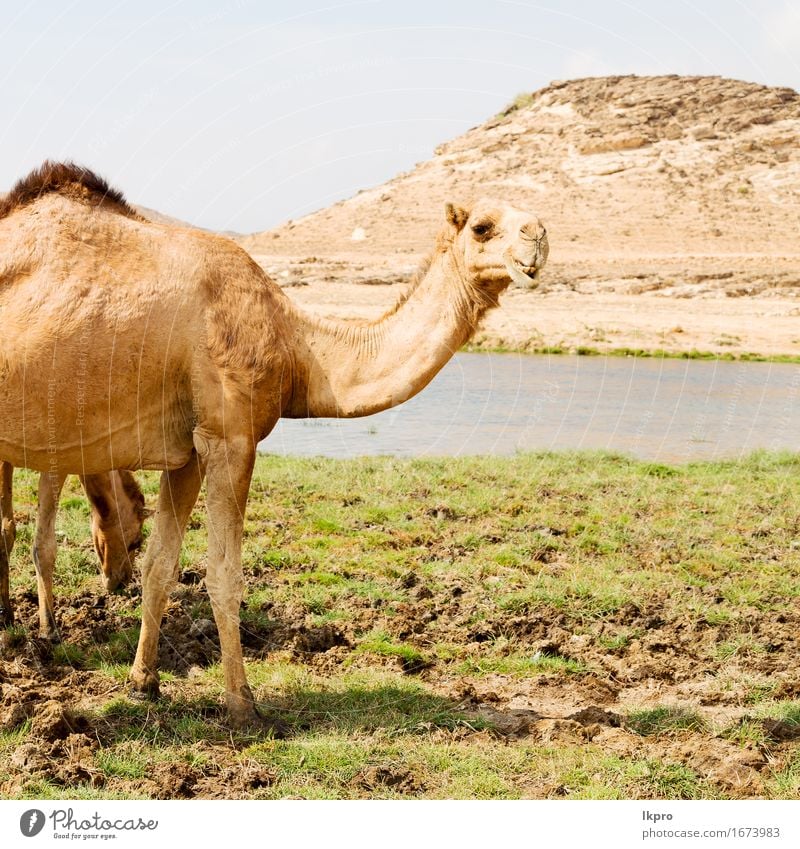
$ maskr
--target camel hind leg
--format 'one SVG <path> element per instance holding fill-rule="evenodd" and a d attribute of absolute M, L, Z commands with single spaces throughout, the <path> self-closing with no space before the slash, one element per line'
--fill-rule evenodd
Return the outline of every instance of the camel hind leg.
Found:
<path fill-rule="evenodd" d="M 9 463 L 0 461 L 0 628 L 10 627 L 14 622 L 13 608 L 11 603 L 9 585 L 9 565 L 11 552 L 15 541 L 15 525 L 13 513 L 13 475 L 14 467 Z"/>
<path fill-rule="evenodd" d="M 244 582 L 241 561 L 241 550 L 244 516 L 255 459 L 255 447 L 248 439 L 234 440 L 212 441 L 209 453 L 207 471 L 208 558 L 206 583 L 219 635 L 225 684 L 226 705 L 232 725 L 242 727 L 258 722 L 253 696 L 246 679 L 240 637 L 240 607 L 244 592 Z"/>
<path fill-rule="evenodd" d="M 60 640 L 54 614 L 53 577 L 57 550 L 55 524 L 59 498 L 66 476 L 58 473 L 43 472 L 40 476 L 38 494 L 38 509 L 33 554 L 37 577 L 40 633 L 41 638 L 56 642 Z"/>
<path fill-rule="evenodd" d="M 177 580 L 179 555 L 186 524 L 198 496 L 204 473 L 204 465 L 194 452 L 188 464 L 178 469 L 162 472 L 158 506 L 152 533 L 147 543 L 142 564 L 142 587 L 143 607 L 141 631 L 135 659 L 129 677 L 133 690 L 155 699 L 159 693 L 159 678 L 157 664 L 159 630 L 169 591 Z"/>

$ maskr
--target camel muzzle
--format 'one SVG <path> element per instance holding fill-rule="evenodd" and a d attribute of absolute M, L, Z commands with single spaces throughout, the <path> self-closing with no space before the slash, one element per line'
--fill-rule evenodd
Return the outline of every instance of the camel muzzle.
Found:
<path fill-rule="evenodd" d="M 132 578 L 132 568 L 130 571 L 126 570 L 119 574 L 101 574 L 103 584 L 107 593 L 111 594 L 121 592 L 126 589 Z"/>
<path fill-rule="evenodd" d="M 538 242 L 535 251 L 528 263 L 518 260 L 509 249 L 504 256 L 505 265 L 512 282 L 516 287 L 530 290 L 537 287 L 540 273 L 546 262 L 547 253 Z"/>

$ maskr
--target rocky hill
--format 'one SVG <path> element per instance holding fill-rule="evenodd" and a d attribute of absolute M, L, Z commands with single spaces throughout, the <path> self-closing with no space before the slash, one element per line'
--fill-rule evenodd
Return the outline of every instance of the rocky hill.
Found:
<path fill-rule="evenodd" d="M 792 297 L 800 284 L 800 100 L 796 91 L 713 77 L 646 77 L 624 76 L 554 82 L 542 90 L 521 96 L 500 115 L 437 148 L 431 159 L 384 184 L 272 231 L 245 237 L 241 242 L 284 282 L 332 282 L 344 276 L 371 283 L 405 278 L 440 226 L 443 202 L 491 195 L 539 212 L 551 235 L 551 264 L 545 281 L 550 290 L 631 294 L 650 292 L 681 297 L 760 294 Z"/>

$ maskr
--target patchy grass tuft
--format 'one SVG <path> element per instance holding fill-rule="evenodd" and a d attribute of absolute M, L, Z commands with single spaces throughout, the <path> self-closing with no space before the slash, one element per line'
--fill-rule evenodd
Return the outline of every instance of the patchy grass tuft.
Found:
<path fill-rule="evenodd" d="M 626 718 L 626 726 L 642 736 L 649 736 L 680 731 L 702 731 L 707 730 L 707 723 L 699 714 L 689 709 L 677 707 L 661 706 L 654 708 L 631 711 Z"/>

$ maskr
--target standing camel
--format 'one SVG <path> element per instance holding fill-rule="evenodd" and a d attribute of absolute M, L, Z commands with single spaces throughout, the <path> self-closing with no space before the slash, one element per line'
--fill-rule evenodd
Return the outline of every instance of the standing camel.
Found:
<path fill-rule="evenodd" d="M 177 578 L 178 560 L 186 523 L 204 477 L 207 485 L 208 561 L 206 584 L 219 633 L 229 718 L 237 726 L 259 719 L 245 675 L 239 633 L 239 610 L 244 588 L 241 560 L 243 518 L 258 444 L 282 417 L 359 417 L 392 407 L 420 392 L 463 344 L 510 283 L 532 289 L 548 252 L 545 230 L 536 217 L 504 204 L 482 200 L 469 210 L 447 204 L 443 231 L 410 293 L 385 317 L 370 323 L 335 322 L 309 315 L 293 304 L 247 253 L 227 238 L 199 231 L 146 221 L 97 175 L 71 164 L 46 163 L 17 184 L 0 206 L 0 310 L 4 340 L 0 353 L 0 459 L 36 470 L 91 474 L 117 469 L 163 469 L 157 513 L 142 564 L 143 600 L 142 630 L 130 678 L 136 692 L 158 695 L 157 647 L 160 624 L 169 592 Z"/>
<path fill-rule="evenodd" d="M 91 505 L 91 528 L 95 550 L 100 561 L 101 574 L 106 590 L 110 593 L 130 580 L 135 557 L 142 543 L 142 528 L 146 513 L 143 495 L 134 476 L 129 471 L 114 471 L 80 478 Z M 38 507 L 33 554 L 37 577 L 40 637 L 54 642 L 60 640 L 54 614 L 53 577 L 56 555 L 55 521 L 59 497 L 66 475 L 43 473 L 39 476 Z M 12 497 L 13 465 L 0 461 L 0 628 L 13 625 L 14 617 L 9 590 L 9 560 L 16 536 Z"/>

